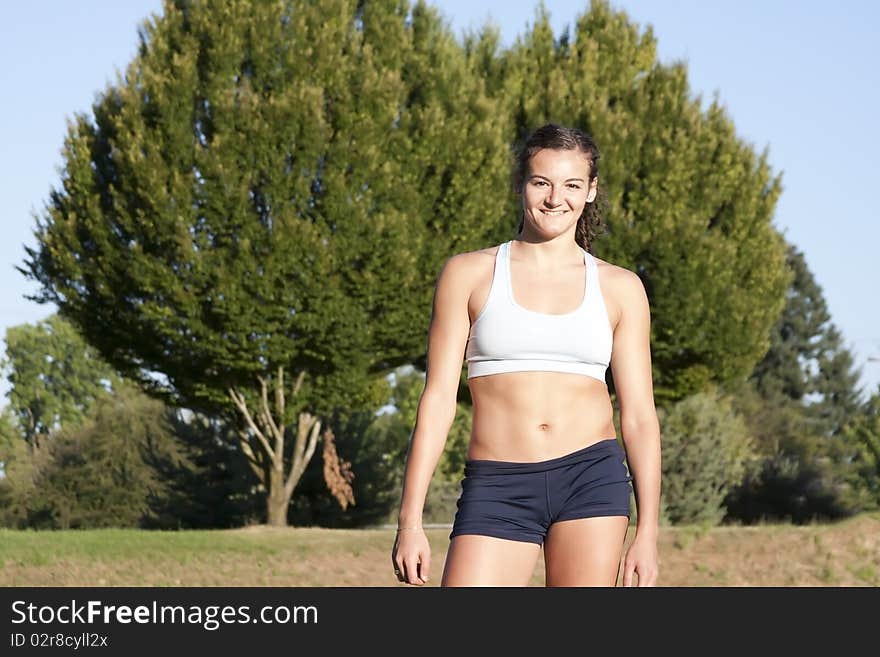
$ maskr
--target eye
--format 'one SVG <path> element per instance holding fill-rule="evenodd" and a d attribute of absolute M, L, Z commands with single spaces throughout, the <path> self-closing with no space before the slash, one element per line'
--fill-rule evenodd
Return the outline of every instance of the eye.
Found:
<path fill-rule="evenodd" d="M 568 185 L 569 188 L 577 190 L 581 189 L 581 186 L 577 184 L 573 183 L 572 183 Z"/>

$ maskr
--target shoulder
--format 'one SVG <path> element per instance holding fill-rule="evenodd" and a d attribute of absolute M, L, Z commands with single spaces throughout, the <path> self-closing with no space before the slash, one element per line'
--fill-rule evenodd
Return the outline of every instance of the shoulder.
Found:
<path fill-rule="evenodd" d="M 458 253 L 448 258 L 444 263 L 440 273 L 440 279 L 454 279 L 458 281 L 472 281 L 484 274 L 487 270 L 491 273 L 499 246 L 496 245 L 477 250 Z"/>
<path fill-rule="evenodd" d="M 641 279 L 636 273 L 624 267 L 609 262 L 593 256 L 598 268 L 600 277 L 603 284 L 607 281 L 609 285 L 613 285 L 626 288 L 643 287 Z"/>
<path fill-rule="evenodd" d="M 435 290 L 435 310 L 449 308 L 464 308 L 463 318 L 467 319 L 467 306 L 475 289 L 482 284 L 488 285 L 493 275 L 495 255 L 499 246 L 495 246 L 468 252 L 464 252 L 453 255 L 444 262 L 437 279 Z"/>
<path fill-rule="evenodd" d="M 633 271 L 621 266 L 594 257 L 598 271 L 598 276 L 604 293 L 611 298 L 621 313 L 630 308 L 646 307 L 648 304 L 646 291 L 642 279 Z"/>

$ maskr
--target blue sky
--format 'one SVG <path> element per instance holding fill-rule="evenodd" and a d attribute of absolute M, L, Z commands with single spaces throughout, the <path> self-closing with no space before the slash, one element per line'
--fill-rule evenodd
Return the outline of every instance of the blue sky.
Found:
<path fill-rule="evenodd" d="M 875 69 L 880 57 L 876 26 L 880 21 L 880 2 L 845 0 L 834 4 L 777 0 L 677 0 L 619 0 L 611 3 L 642 27 L 652 24 L 661 61 L 686 60 L 693 94 L 702 96 L 705 104 L 716 92 L 736 125 L 738 135 L 760 151 L 767 146 L 771 168 L 782 173 L 783 191 L 773 223 L 802 251 L 827 300 L 833 318 L 862 370 L 862 385 L 874 391 L 880 383 L 880 307 L 878 300 L 880 225 L 872 190 L 880 186 L 878 107 L 880 84 Z M 0 107 L 0 181 L 3 238 L 0 242 L 0 336 L 12 325 L 38 322 L 55 310 L 22 298 L 37 289 L 12 267 L 25 259 L 24 244 L 33 246 L 33 214 L 41 210 L 51 186 L 56 185 L 66 121 L 74 112 L 89 111 L 94 97 L 135 54 L 137 25 L 145 16 L 161 10 L 161 1 L 38 0 L 4 4 L 0 33 L 0 85 L 5 95 Z M 458 35 L 491 19 L 501 30 L 504 45 L 509 45 L 533 20 L 537 2 L 438 0 L 434 2 Z M 590 4 L 544 0 L 557 34 Z M 9 386 L 0 380 L 0 395 L 5 396 Z"/>

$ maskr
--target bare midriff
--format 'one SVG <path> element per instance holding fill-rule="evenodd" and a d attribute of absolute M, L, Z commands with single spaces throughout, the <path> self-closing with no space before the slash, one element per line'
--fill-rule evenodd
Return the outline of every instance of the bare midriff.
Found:
<path fill-rule="evenodd" d="M 468 380 L 473 402 L 473 420 L 467 459 L 483 459 L 516 462 L 536 462 L 560 457 L 616 435 L 613 420 L 613 409 L 606 383 L 592 377 L 565 373 L 526 371 L 475 377 Z"/>

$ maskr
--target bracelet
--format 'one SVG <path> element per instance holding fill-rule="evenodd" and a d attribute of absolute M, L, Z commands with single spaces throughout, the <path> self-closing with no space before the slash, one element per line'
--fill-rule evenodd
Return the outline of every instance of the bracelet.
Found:
<path fill-rule="evenodd" d="M 419 530 L 424 528 L 420 526 L 412 526 L 410 527 L 399 527 L 398 526 L 397 531 L 408 530 Z"/>

